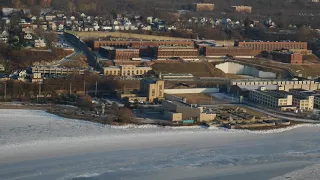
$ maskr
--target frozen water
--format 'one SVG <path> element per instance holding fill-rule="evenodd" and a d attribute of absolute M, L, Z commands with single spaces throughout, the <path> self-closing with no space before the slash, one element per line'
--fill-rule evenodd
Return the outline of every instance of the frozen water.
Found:
<path fill-rule="evenodd" d="M 253 179 L 285 179 L 288 174 L 292 177 L 311 179 L 320 175 L 316 170 L 319 166 L 320 138 L 319 133 L 320 129 L 319 125 L 301 125 L 289 128 L 266 131 L 248 131 L 230 130 L 219 128 L 207 128 L 199 126 L 193 127 L 159 127 L 151 125 L 140 126 L 132 125 L 118 127 L 62 118 L 41 111 L 19 110 L 0 110 L 0 179 L 28 179 L 32 180 L 53 179 L 67 180 L 72 179 L 78 180 L 89 179 L 147 179 L 188 179 Z"/>

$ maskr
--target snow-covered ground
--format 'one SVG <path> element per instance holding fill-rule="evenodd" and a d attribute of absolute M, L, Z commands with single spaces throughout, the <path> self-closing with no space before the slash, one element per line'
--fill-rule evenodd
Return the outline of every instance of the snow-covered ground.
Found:
<path fill-rule="evenodd" d="M 72 120 L 59 117 L 41 111 L 19 110 L 0 110 L 0 179 L 47 180 L 53 179 L 66 180 L 72 179 L 76 180 L 135 179 L 155 180 L 166 179 L 182 180 L 201 179 L 205 180 L 218 179 L 276 179 L 320 179 L 320 158 L 320 125 L 302 125 L 285 129 L 253 132 L 199 127 L 174 128 L 151 126 L 136 126 L 132 125 L 123 127 L 107 126 L 76 120 Z"/>

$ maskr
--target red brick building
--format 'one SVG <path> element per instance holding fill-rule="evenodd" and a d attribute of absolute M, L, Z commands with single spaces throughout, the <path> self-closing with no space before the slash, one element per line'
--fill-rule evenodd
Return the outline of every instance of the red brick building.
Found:
<path fill-rule="evenodd" d="M 266 42 L 256 41 L 253 41 L 249 42 L 235 42 L 235 46 L 244 47 L 253 49 L 255 54 L 259 54 L 263 51 L 268 51 L 268 52 L 276 50 L 287 49 L 307 49 L 307 42 Z"/>
<path fill-rule="evenodd" d="M 253 49 L 245 47 L 231 47 L 233 46 L 227 47 L 216 47 L 206 46 L 208 47 L 204 47 L 205 55 L 206 57 L 221 58 L 228 56 L 232 56 L 237 58 L 252 58 L 254 57 L 254 53 Z"/>
<path fill-rule="evenodd" d="M 138 49 L 118 49 L 111 47 L 100 47 L 99 49 L 99 53 L 103 56 L 109 59 L 110 60 L 132 60 L 132 58 L 139 58 L 140 56 L 140 50 Z"/>
<path fill-rule="evenodd" d="M 298 64 L 302 64 L 303 62 L 303 55 L 300 53 L 286 52 L 278 51 L 274 51 L 272 52 L 271 53 L 272 59 L 276 61 L 285 62 L 283 63 Z"/>
<path fill-rule="evenodd" d="M 133 48 L 148 47 L 169 46 L 181 46 L 194 47 L 194 42 L 190 40 L 173 40 L 171 41 L 94 41 L 92 47 L 93 49 L 97 49 L 102 46 L 108 46 L 118 48 L 126 48 L 131 47 Z"/>
<path fill-rule="evenodd" d="M 156 46 L 154 55 L 156 59 L 166 59 L 175 58 L 190 59 L 194 59 L 198 58 L 199 54 L 198 50 L 190 47 L 157 47 Z"/>

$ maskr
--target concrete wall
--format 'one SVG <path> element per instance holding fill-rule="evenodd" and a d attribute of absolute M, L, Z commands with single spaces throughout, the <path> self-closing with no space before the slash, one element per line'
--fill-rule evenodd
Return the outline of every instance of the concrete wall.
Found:
<path fill-rule="evenodd" d="M 188 94 L 205 93 L 215 93 L 219 92 L 219 88 L 190 88 L 186 89 L 166 89 L 165 88 L 164 93 L 169 94 Z"/>
<path fill-rule="evenodd" d="M 253 67 L 236 63 L 230 62 L 226 62 L 216 65 L 215 67 L 221 70 L 226 73 L 242 75 L 248 75 L 261 78 L 276 78 L 276 73 L 261 71 Z"/>

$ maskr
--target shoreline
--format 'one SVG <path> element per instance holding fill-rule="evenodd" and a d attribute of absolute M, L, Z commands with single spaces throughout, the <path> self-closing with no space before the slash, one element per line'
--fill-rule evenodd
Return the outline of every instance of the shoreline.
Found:
<path fill-rule="evenodd" d="M 89 122 L 96 123 L 104 125 L 109 125 L 122 127 L 127 126 L 133 125 L 138 126 L 149 125 L 153 125 L 161 127 L 172 127 L 176 128 L 185 127 L 201 127 L 201 125 L 183 126 L 171 126 L 167 125 L 151 124 L 153 123 L 147 124 L 126 124 L 108 123 L 104 122 L 105 117 L 100 117 L 88 116 L 72 114 L 61 113 L 57 112 L 63 110 L 61 109 L 68 110 L 73 110 L 78 109 L 78 107 L 70 105 L 50 104 L 31 104 L 15 103 L 17 104 L 9 103 L 0 103 L 0 109 L 11 109 L 32 110 L 40 110 L 50 114 L 55 115 L 59 117 L 70 119 L 74 119 L 81 120 Z M 304 124 L 309 125 L 316 124 L 318 123 L 310 123 L 299 121 L 291 121 L 290 119 L 290 125 L 277 125 L 273 127 L 267 127 L 269 126 L 263 127 L 250 128 L 246 128 L 228 129 L 231 130 L 241 130 L 254 132 L 261 131 L 266 131 L 264 132 L 275 130 L 290 128 L 294 128 L 295 126 L 304 125 Z M 223 128 L 227 129 L 229 128 L 221 127 L 215 127 L 218 128 Z M 209 126 L 208 126 L 207 128 L 213 128 Z"/>

